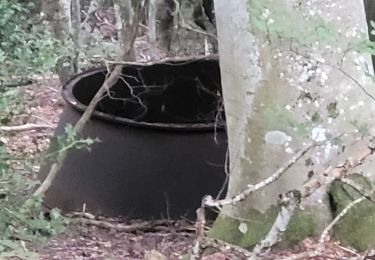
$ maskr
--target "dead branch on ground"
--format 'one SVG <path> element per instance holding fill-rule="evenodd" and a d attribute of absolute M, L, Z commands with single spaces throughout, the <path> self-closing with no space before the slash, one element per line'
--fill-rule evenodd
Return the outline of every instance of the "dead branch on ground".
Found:
<path fill-rule="evenodd" d="M 192 226 L 177 226 L 169 225 L 168 221 L 145 221 L 138 223 L 129 224 L 125 224 L 117 222 L 113 222 L 104 220 L 91 219 L 83 218 L 75 218 L 72 219 L 74 223 L 95 226 L 103 229 L 112 230 L 120 232 L 125 232 L 129 233 L 138 231 L 161 232 L 169 232 L 172 230 L 189 234 L 189 235 L 193 235 L 194 229 Z"/>
<path fill-rule="evenodd" d="M 39 130 L 50 129 L 54 129 L 55 127 L 56 126 L 45 124 L 40 124 L 26 123 L 28 124 L 13 126 L 0 126 L 0 132 L 17 132 L 24 131 Z"/>

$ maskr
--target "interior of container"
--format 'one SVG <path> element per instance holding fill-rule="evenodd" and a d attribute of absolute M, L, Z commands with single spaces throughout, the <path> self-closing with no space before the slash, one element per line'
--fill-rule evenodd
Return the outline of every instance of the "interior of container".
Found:
<path fill-rule="evenodd" d="M 106 94 L 97 106 L 97 110 L 110 115 L 133 120 L 137 122 L 183 124 L 197 124 L 212 123 L 223 117 L 220 69 L 218 60 L 195 60 L 185 62 L 156 64 L 143 66 L 137 65 L 124 67 L 122 75 L 120 79 Z M 96 73 L 83 77 L 73 86 L 72 90 L 74 98 L 80 103 L 87 105 L 101 86 L 107 75 L 106 70 L 101 70 Z"/>

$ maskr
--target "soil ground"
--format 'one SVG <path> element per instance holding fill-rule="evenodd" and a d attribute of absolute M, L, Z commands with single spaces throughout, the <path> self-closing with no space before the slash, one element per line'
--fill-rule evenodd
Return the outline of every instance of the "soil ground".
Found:
<path fill-rule="evenodd" d="M 72 259 L 146 259 L 150 260 L 167 259 L 181 259 L 189 250 L 193 244 L 194 238 L 194 224 L 183 221 L 171 224 L 166 223 L 155 228 L 133 230 L 129 232 L 122 231 L 117 228 L 118 224 L 131 225 L 136 222 L 116 219 L 102 219 L 106 223 L 113 226 L 109 228 L 96 225 L 79 223 L 71 224 L 65 232 L 53 238 L 46 244 L 36 247 L 35 251 L 40 254 L 40 259 L 63 259 L 67 260 Z M 21 94 L 24 100 L 24 112 L 12 118 L 11 125 L 19 125 L 27 123 L 46 124 L 56 126 L 64 103 L 60 94 L 61 85 L 56 77 L 45 77 L 39 79 L 36 83 L 21 88 Z M 54 128 L 49 129 L 7 133 L 1 140 L 6 143 L 7 148 L 12 154 L 29 159 L 35 159 L 33 171 L 38 172 L 39 155 L 48 148 L 49 139 L 53 134 Z M 375 258 L 366 258 L 354 250 L 342 246 L 337 242 L 327 242 L 325 251 L 319 256 L 310 259 L 375 259 Z M 263 259 L 282 259 L 293 254 L 313 249 L 317 244 L 316 240 L 307 239 L 295 247 L 287 250 L 272 250 Z M 209 260 L 238 259 L 247 259 L 244 257 L 236 256 L 230 252 L 225 254 L 211 249 L 203 259 Z"/>

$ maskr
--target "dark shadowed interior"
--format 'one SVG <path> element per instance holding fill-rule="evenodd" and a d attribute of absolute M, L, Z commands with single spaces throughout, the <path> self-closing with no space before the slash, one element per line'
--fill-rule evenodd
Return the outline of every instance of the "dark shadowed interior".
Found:
<path fill-rule="evenodd" d="M 217 119 L 217 114 L 222 104 L 220 77 L 220 68 L 217 60 L 194 60 L 196 61 L 175 62 L 142 66 L 133 65 L 124 67 L 122 78 L 111 89 L 99 104 L 97 110 L 107 114 L 140 122 L 175 124 L 201 124 L 213 122 Z M 73 88 L 73 97 L 80 103 L 88 105 L 90 101 L 98 90 L 105 79 L 106 75 L 106 71 L 102 69 L 93 74 L 87 75 L 80 78 Z"/>
<path fill-rule="evenodd" d="M 227 151 L 227 137 L 224 127 L 217 131 L 217 119 L 221 113 L 220 74 L 218 60 L 207 59 L 203 60 L 192 60 L 146 65 L 136 65 L 128 66 L 124 69 L 123 78 L 111 90 L 111 97 L 107 96 L 102 100 L 95 115 L 99 120 L 91 120 L 83 130 L 81 137 L 99 138 L 100 142 L 94 143 L 89 152 L 85 149 L 71 149 L 56 179 L 44 198 L 44 204 L 52 208 L 57 206 L 65 212 L 80 211 L 83 204 L 88 212 L 110 216 L 121 216 L 146 219 L 161 218 L 178 219 L 182 217 L 194 220 L 203 197 L 207 195 L 224 197 L 226 189 L 226 175 L 225 170 Z M 63 94 L 69 104 L 65 106 L 54 137 L 64 134 L 66 125 L 75 123 L 81 117 L 81 113 L 105 80 L 105 69 L 95 69 L 74 77 L 64 87 Z M 49 154 L 59 150 L 58 139 L 53 138 Z M 51 165 L 43 165 L 39 174 L 40 178 L 44 179 Z"/>

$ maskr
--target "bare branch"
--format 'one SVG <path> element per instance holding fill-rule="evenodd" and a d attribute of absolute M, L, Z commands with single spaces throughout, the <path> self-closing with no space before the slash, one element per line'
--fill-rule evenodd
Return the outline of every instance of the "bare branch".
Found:
<path fill-rule="evenodd" d="M 106 79 L 103 84 L 90 102 L 85 111 L 74 127 L 74 130 L 78 136 L 80 135 L 88 121 L 89 121 L 97 105 L 102 98 L 102 97 L 118 80 L 122 72 L 123 66 L 118 64 Z M 50 187 L 53 181 L 63 166 L 63 164 L 68 154 L 69 150 L 68 149 L 59 153 L 47 176 L 43 182 L 34 193 L 33 196 L 38 196 L 43 197 L 45 193 Z M 133 18 L 131 29 L 129 33 L 131 37 L 124 48 L 122 57 L 124 60 L 128 60 L 132 58 L 134 43 L 136 38 L 138 34 L 139 22 L 139 12 L 137 11 Z M 141 8 L 141 4 L 138 4 L 138 8 Z"/>
<path fill-rule="evenodd" d="M 361 164 L 366 158 L 372 154 L 374 150 L 369 147 L 365 147 L 362 152 L 355 157 L 351 157 L 347 158 L 345 162 L 341 164 L 338 164 L 335 168 L 329 167 L 321 174 L 305 183 L 301 190 L 302 197 L 304 198 L 308 197 L 318 189 L 322 186 L 330 184 L 335 180 L 342 179 L 347 173 L 351 169 Z"/>
<path fill-rule="evenodd" d="M 180 17 L 180 21 L 179 26 L 180 24 L 181 28 L 185 29 L 201 34 L 209 36 L 217 40 L 217 36 L 211 33 L 209 33 L 205 31 L 197 29 L 193 27 L 187 23 L 186 23 L 185 19 L 184 19 L 180 9 L 180 5 L 177 0 L 173 0 L 175 3 L 176 9 L 175 9 L 178 14 L 179 14 L 178 16 Z"/>
<path fill-rule="evenodd" d="M 365 197 L 361 197 L 349 203 L 334 219 L 323 231 L 320 237 L 318 244 L 315 249 L 310 251 L 290 256 L 291 257 L 283 258 L 283 260 L 294 260 L 305 259 L 321 255 L 325 248 L 324 244 L 327 239 L 328 235 L 330 231 L 333 227 L 338 222 L 357 204 L 358 204 L 366 199 Z"/>
<path fill-rule="evenodd" d="M 301 195 L 299 191 L 289 191 L 279 199 L 279 203 L 281 207 L 281 209 L 272 227 L 268 233 L 265 239 L 260 242 L 254 249 L 253 254 L 251 259 L 256 259 L 258 255 L 265 248 L 269 248 L 275 244 L 280 241 L 282 235 L 286 230 L 291 218 L 294 214 L 295 209 L 297 208 L 301 201 Z"/>
<path fill-rule="evenodd" d="M 319 244 L 318 247 L 322 247 L 327 238 L 329 232 L 337 222 L 341 220 L 349 211 L 352 208 L 357 204 L 358 204 L 366 199 L 365 197 L 361 197 L 349 203 L 334 219 L 324 230 L 321 235 L 319 240 Z"/>
<path fill-rule="evenodd" d="M 309 145 L 304 149 L 291 158 L 288 162 L 269 177 L 254 185 L 250 184 L 247 185 L 247 188 L 240 193 L 230 198 L 219 200 L 215 200 L 210 196 L 206 197 L 204 202 L 206 206 L 211 207 L 221 208 L 222 206 L 229 205 L 234 205 L 239 202 L 244 200 L 248 196 L 253 193 L 265 187 L 274 182 L 278 179 L 291 167 L 311 149 L 315 145 Z"/>
<path fill-rule="evenodd" d="M 19 125 L 15 126 L 0 126 L 0 133 L 1 131 L 6 132 L 14 132 L 23 131 L 38 130 L 49 129 L 53 129 L 56 127 L 52 125 L 42 124 L 34 124 L 30 123 L 30 124 Z"/>

